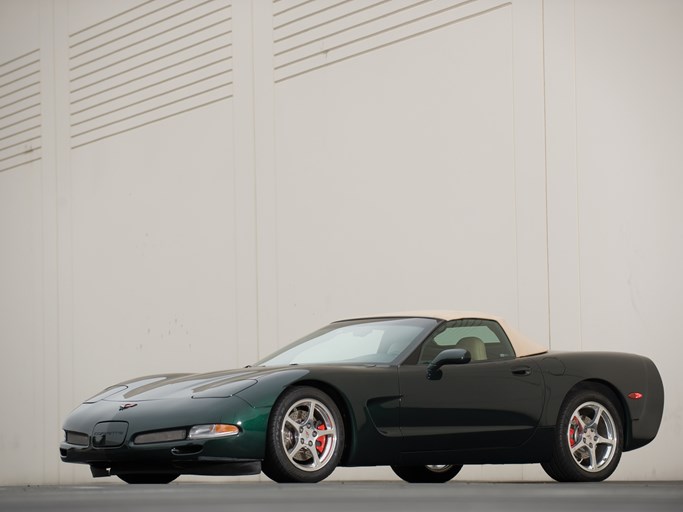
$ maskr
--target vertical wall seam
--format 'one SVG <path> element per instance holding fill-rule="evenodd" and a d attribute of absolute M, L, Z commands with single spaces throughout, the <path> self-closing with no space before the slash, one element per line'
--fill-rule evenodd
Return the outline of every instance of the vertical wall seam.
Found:
<path fill-rule="evenodd" d="M 514 188 L 513 193 L 513 197 L 515 221 L 515 276 L 516 310 L 516 323 L 519 327 L 520 321 L 520 284 L 519 223 L 518 200 L 517 196 L 518 188 L 517 163 L 517 156 L 518 152 L 517 147 L 516 118 L 517 114 L 516 95 L 515 60 L 515 29 L 514 4 L 510 3 L 511 21 L 511 45 L 512 51 L 511 64 L 512 114 L 513 161 L 512 159 Z"/>
<path fill-rule="evenodd" d="M 581 236 L 580 232 L 581 226 L 581 214 L 579 197 L 580 193 L 579 158 L 580 159 L 578 125 L 578 87 L 576 61 L 576 1 L 572 0 L 571 5 L 572 12 L 571 21 L 572 55 L 572 61 L 571 63 L 574 81 L 574 121 L 575 143 L 575 156 L 576 202 L 576 235 L 577 251 L 578 295 L 579 350 L 583 350 L 583 324 L 582 320 L 583 316 L 582 295 L 582 265 Z"/>
<path fill-rule="evenodd" d="M 548 348 L 552 349 L 552 315 L 551 300 L 550 251 L 549 249 L 550 241 L 548 198 L 549 193 L 548 184 L 548 148 L 547 143 L 548 139 L 547 120 L 547 91 L 546 68 L 546 48 L 545 25 L 545 0 L 541 1 L 541 30 L 542 36 L 541 40 L 543 93 L 543 147 L 545 190 L 545 216 L 546 238 L 546 262 L 547 308 L 548 328 L 547 332 Z"/>
<path fill-rule="evenodd" d="M 54 338 L 56 345 L 56 354 L 59 361 L 61 346 L 61 310 L 60 291 L 61 287 L 59 270 L 60 262 L 60 239 L 59 198 L 59 180 L 57 150 L 57 125 L 58 121 L 57 110 L 57 88 L 53 86 L 51 92 L 51 100 L 52 120 L 51 124 L 52 138 L 54 146 L 52 154 L 52 167 L 54 175 L 54 210 L 53 227 L 55 231 L 54 246 L 55 291 L 56 295 L 55 314 L 55 327 Z M 51 51 L 52 65 L 51 69 L 53 84 L 57 84 L 58 75 L 57 70 L 57 21 L 55 4 L 51 2 L 50 7 L 52 32 L 51 37 L 53 42 Z M 58 412 L 55 420 L 56 433 L 61 428 L 60 419 Z M 57 365 L 56 372 L 57 381 L 61 381 L 61 365 Z M 61 394 L 61 386 L 57 387 L 57 412 L 59 408 L 59 398 Z M 46 450 L 48 455 L 51 450 Z"/>
<path fill-rule="evenodd" d="M 252 157 L 251 175 L 252 181 L 253 201 L 252 205 L 253 213 L 254 247 L 254 251 L 256 262 L 254 271 L 255 303 L 255 316 L 256 352 L 257 360 L 261 359 L 260 306 L 260 298 L 261 294 L 260 285 L 261 278 L 259 260 L 260 262 L 259 225 L 259 202 L 257 171 L 257 131 L 256 100 L 255 45 L 255 20 L 254 3 L 250 2 L 249 6 L 250 18 L 250 34 L 251 54 L 250 65 L 252 94 L 251 95 L 251 111 L 252 121 L 251 125 L 252 133 L 252 145 L 251 143 Z"/>

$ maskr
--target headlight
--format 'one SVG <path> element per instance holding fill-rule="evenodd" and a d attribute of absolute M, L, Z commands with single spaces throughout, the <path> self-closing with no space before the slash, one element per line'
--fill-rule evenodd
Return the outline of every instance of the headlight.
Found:
<path fill-rule="evenodd" d="M 256 384 L 257 380 L 250 379 L 234 381 L 229 379 L 226 381 L 214 382 L 210 384 L 202 386 L 193 390 L 192 399 L 210 398 L 227 398 L 239 393 Z"/>
<path fill-rule="evenodd" d="M 209 424 L 205 425 L 198 425 L 191 428 L 187 439 L 206 439 L 226 437 L 236 435 L 240 433 L 240 429 L 237 425 L 223 424 Z"/>
<path fill-rule="evenodd" d="M 104 399 L 110 396 L 125 390 L 129 386 L 123 385 L 113 386 L 108 388 L 96 395 L 86 400 L 84 403 L 94 403 Z"/>

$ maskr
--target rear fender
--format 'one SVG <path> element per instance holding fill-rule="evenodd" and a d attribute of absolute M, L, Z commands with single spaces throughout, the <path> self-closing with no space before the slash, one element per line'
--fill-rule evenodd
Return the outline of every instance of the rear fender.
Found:
<path fill-rule="evenodd" d="M 575 353 L 551 353 L 551 357 L 563 365 L 562 371 L 544 372 L 548 391 L 548 401 L 543 420 L 543 425 L 552 427 L 556 423 L 562 403 L 580 386 L 601 385 L 605 387 L 616 396 L 616 404 L 623 414 L 624 432 L 624 452 L 643 446 L 651 441 L 657 434 L 662 418 L 664 399 L 664 390 L 659 372 L 651 360 L 642 356 L 630 354 L 602 352 L 577 352 Z M 629 394 L 638 392 L 643 396 L 637 399 L 629 398 Z"/>

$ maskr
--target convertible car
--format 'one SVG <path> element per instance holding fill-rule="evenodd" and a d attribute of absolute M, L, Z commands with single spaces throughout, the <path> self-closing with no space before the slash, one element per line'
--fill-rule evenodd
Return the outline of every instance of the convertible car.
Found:
<path fill-rule="evenodd" d="M 447 482 L 466 464 L 540 463 L 549 476 L 558 481 L 601 481 L 613 474 L 623 453 L 643 446 L 655 438 L 662 418 L 664 393 L 659 371 L 650 359 L 633 354 L 600 352 L 547 352 L 497 317 L 480 313 L 429 311 L 336 321 L 247 368 L 212 373 L 155 375 L 122 382 L 85 401 L 66 418 L 60 452 L 63 462 L 89 464 L 94 477 L 114 475 L 129 483 L 169 483 L 182 474 L 225 475 L 265 474 L 276 482 L 318 482 L 329 476 L 337 466 L 389 466 L 406 482 Z"/>

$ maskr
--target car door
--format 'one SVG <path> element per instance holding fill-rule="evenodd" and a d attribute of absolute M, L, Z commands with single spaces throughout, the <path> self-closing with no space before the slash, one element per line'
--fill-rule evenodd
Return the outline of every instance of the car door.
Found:
<path fill-rule="evenodd" d="M 539 422 L 543 407 L 544 395 L 544 382 L 540 368 L 530 359 L 517 359 L 502 329 L 495 321 L 470 319 L 450 322 L 424 342 L 414 357 L 399 367 L 399 381 L 401 398 L 400 419 L 403 452 L 444 451 L 516 447 L 529 439 Z M 438 379 L 428 379 L 426 369 L 428 362 L 442 350 L 467 346 L 474 355 L 471 362 L 443 366 Z M 484 347 L 477 349 L 473 341 Z"/>

